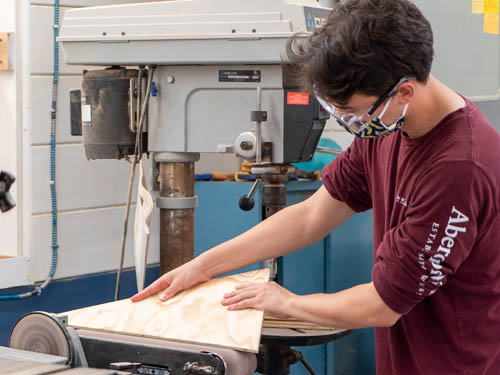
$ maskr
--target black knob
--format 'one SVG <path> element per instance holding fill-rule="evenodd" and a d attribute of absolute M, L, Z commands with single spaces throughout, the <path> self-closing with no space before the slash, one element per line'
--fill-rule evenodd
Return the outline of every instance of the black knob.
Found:
<path fill-rule="evenodd" d="M 247 211 L 251 210 L 254 206 L 254 199 L 252 198 L 250 198 L 246 195 L 245 195 L 241 197 L 240 196 L 239 203 L 238 203 L 241 210 Z"/>

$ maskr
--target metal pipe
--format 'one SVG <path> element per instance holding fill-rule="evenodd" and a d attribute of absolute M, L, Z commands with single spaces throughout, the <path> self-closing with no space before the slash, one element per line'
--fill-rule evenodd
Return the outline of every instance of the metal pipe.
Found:
<path fill-rule="evenodd" d="M 259 186 L 261 183 L 261 179 L 256 179 L 249 192 L 247 196 L 248 199 L 252 199 Z"/>
<path fill-rule="evenodd" d="M 261 130 L 262 122 L 260 121 L 256 121 L 256 162 L 257 164 L 261 163 L 262 145 L 262 137 Z M 257 87 L 257 111 L 261 112 L 262 108 L 262 91 L 261 87 Z"/>
<path fill-rule="evenodd" d="M 148 66 L 148 80 L 147 87 L 144 99 L 142 105 L 136 136 L 136 157 L 140 160 L 142 157 L 143 152 L 142 145 L 142 135 L 143 127 L 149 102 L 151 95 L 152 82 L 155 70 L 156 70 L 156 66 Z"/>
<path fill-rule="evenodd" d="M 142 89 L 142 84 L 144 68 L 143 70 L 141 66 L 139 69 L 137 81 L 136 106 L 135 113 L 134 126 L 135 124 L 133 131 L 136 132 L 138 131 L 138 125 L 140 120 L 140 116 L 142 105 L 143 98 Z M 130 115 L 133 119 L 134 115 L 134 112 L 131 112 Z"/>
<path fill-rule="evenodd" d="M 193 259 L 194 255 L 194 209 L 160 209 L 160 273 L 163 274 Z M 160 162 L 160 196 L 167 198 L 185 198 L 194 196 L 194 162 L 190 161 L 188 162 Z"/>
<path fill-rule="evenodd" d="M 117 301 L 119 300 L 120 291 L 121 287 L 121 278 L 124 262 L 126 243 L 128 228 L 128 223 L 131 203 L 133 187 L 133 183 L 135 179 L 135 175 L 137 162 L 137 158 L 134 156 L 131 167 L 129 180 L 128 187 L 127 199 L 126 203 L 124 219 L 123 224 L 123 229 L 121 245 L 120 260 L 119 265 L 117 271 L 117 275 L 115 289 L 115 293 L 114 300 Z"/>
<path fill-rule="evenodd" d="M 316 148 L 316 152 L 317 152 L 334 155 L 339 155 L 343 153 L 343 151 L 341 150 L 332 149 L 324 147 L 318 147 Z"/>

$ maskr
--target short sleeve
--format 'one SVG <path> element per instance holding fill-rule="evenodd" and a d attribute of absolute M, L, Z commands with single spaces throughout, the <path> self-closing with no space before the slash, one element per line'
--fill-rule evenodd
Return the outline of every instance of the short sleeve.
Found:
<path fill-rule="evenodd" d="M 407 203 L 406 215 L 401 224 L 387 232 L 376 250 L 376 259 L 372 274 L 374 286 L 385 303 L 395 311 L 402 314 L 406 314 L 423 299 L 436 293 L 459 268 L 472 249 L 478 235 L 478 220 L 484 213 L 485 202 L 493 198 L 491 185 L 485 176 L 473 162 L 469 161 L 442 162 L 419 178 Z"/>
<path fill-rule="evenodd" d="M 354 212 L 362 212 L 372 208 L 372 203 L 367 182 L 366 169 L 364 161 L 364 147 L 371 141 L 355 139 L 349 148 L 323 169 L 322 174 L 322 180 L 325 187 L 332 197 L 347 204 Z"/>

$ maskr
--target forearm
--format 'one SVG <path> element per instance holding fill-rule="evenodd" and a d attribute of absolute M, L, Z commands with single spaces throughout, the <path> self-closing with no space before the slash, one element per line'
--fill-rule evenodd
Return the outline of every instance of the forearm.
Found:
<path fill-rule="evenodd" d="M 203 261 L 203 268 L 212 276 L 218 275 L 236 269 L 264 260 L 278 257 L 292 252 L 307 246 L 317 241 L 315 233 L 307 233 L 306 224 L 304 218 L 305 214 L 302 206 L 298 204 L 286 208 L 268 218 L 246 232 L 217 246 L 201 255 L 199 261 Z"/>
<path fill-rule="evenodd" d="M 195 261 L 199 263 L 201 268 L 211 277 L 260 261 L 284 255 L 315 243 L 322 238 L 352 215 L 353 211 L 344 203 L 336 200 L 331 197 L 323 186 L 314 195 L 305 201 L 282 210 L 263 221 L 253 228 L 239 236 L 215 247 L 199 256 Z"/>
<path fill-rule="evenodd" d="M 288 315 L 300 320 L 311 321 L 326 326 L 338 328 L 346 328 L 350 329 L 368 327 L 382 327 L 391 326 L 399 319 L 401 315 L 395 312 L 387 306 L 379 296 L 372 283 L 355 286 L 355 287 L 332 294 L 315 294 L 302 296 L 294 295 L 290 297 L 287 305 Z"/>

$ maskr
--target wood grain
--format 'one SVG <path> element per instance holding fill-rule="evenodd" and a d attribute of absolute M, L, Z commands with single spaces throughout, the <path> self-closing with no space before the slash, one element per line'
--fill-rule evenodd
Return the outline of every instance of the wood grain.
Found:
<path fill-rule="evenodd" d="M 161 302 L 157 295 L 148 298 L 139 302 L 133 303 L 128 299 L 66 312 L 60 315 L 68 315 L 68 324 L 73 327 L 115 332 L 131 335 L 159 338 L 178 341 L 198 343 L 230 348 L 258 353 L 264 312 L 253 309 L 248 309 L 236 311 L 229 311 L 221 303 L 224 293 L 231 291 L 238 285 L 248 283 L 269 281 L 269 269 L 263 269 L 212 280 L 180 293 L 166 302 Z"/>
<path fill-rule="evenodd" d="M 0 35 L 0 70 L 9 70 L 9 43 L 8 45 L 9 37 L 9 33 L 5 32 L 1 32 Z"/>

